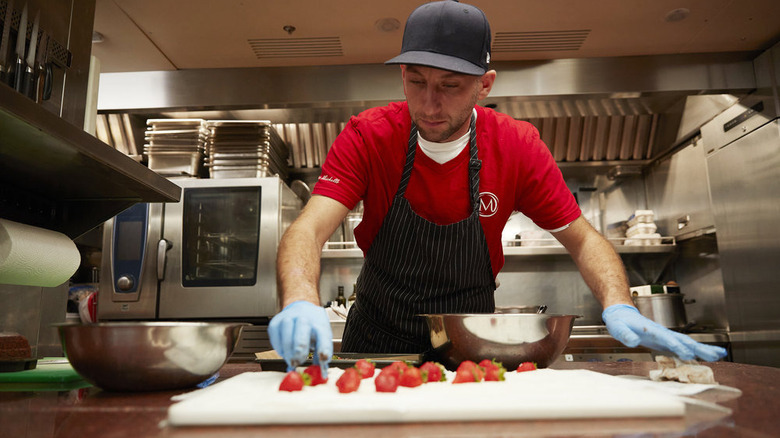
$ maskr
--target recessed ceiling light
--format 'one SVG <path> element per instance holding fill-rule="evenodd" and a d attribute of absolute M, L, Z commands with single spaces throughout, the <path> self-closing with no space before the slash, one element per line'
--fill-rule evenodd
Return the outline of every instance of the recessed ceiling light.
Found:
<path fill-rule="evenodd" d="M 664 20 L 671 23 L 674 22 L 678 22 L 683 20 L 687 18 L 690 14 L 690 10 L 686 8 L 679 8 L 670 11 L 665 15 Z"/>
<path fill-rule="evenodd" d="M 394 18 L 389 17 L 387 18 L 383 18 L 376 21 L 375 26 L 376 29 L 382 32 L 392 32 L 400 28 L 400 21 Z"/>

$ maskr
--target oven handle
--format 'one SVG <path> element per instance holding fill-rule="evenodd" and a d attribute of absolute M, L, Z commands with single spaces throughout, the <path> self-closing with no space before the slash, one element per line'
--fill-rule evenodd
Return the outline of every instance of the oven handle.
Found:
<path fill-rule="evenodd" d="M 164 278 L 165 269 L 166 253 L 168 250 L 172 248 L 172 244 L 165 239 L 161 239 L 158 243 L 157 254 L 157 277 L 158 281 L 162 281 Z"/>

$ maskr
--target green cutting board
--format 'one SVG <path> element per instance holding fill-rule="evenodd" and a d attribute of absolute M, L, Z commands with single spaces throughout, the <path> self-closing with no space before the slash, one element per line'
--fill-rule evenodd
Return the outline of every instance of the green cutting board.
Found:
<path fill-rule="evenodd" d="M 45 358 L 38 361 L 37 367 L 34 369 L 14 372 L 0 373 L 0 391 L 64 391 L 91 386 L 73 368 L 65 358 Z"/>

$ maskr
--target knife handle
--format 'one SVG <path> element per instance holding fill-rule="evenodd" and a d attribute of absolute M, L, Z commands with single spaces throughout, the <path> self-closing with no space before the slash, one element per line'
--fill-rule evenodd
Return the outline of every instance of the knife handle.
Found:
<path fill-rule="evenodd" d="M 33 88 L 32 92 L 33 94 L 32 98 L 39 104 L 42 100 L 42 91 L 43 83 L 42 85 L 43 75 L 43 65 L 36 65 L 35 70 L 33 76 Z"/>
<path fill-rule="evenodd" d="M 15 68 L 14 78 L 13 85 L 17 92 L 22 92 L 22 87 L 24 80 L 24 65 L 21 58 L 17 58 L 17 62 Z"/>
<path fill-rule="evenodd" d="M 34 91 L 35 87 L 34 86 L 34 81 L 35 79 L 33 73 L 33 69 L 28 66 L 25 71 L 22 87 L 22 92 L 25 96 L 35 100 Z"/>
<path fill-rule="evenodd" d="M 53 66 L 51 62 L 47 62 L 44 68 L 42 83 L 43 84 L 42 88 L 41 101 L 49 100 L 51 98 L 53 87 Z"/>
<path fill-rule="evenodd" d="M 11 87 L 13 88 L 14 87 L 15 79 L 15 70 L 16 66 L 13 62 L 6 67 L 4 78 L 3 82 L 7 84 Z"/>

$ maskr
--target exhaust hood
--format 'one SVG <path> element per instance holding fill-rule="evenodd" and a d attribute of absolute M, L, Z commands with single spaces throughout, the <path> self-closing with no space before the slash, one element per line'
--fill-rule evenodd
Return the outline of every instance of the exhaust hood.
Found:
<path fill-rule="evenodd" d="M 590 166 L 643 165 L 667 152 L 677 143 L 693 134 L 681 121 L 689 96 L 727 94 L 744 95 L 756 87 L 752 61 L 756 54 L 742 52 L 691 55 L 667 55 L 493 63 L 498 75 L 490 97 L 479 103 L 516 118 L 534 124 L 560 166 Z M 113 114 L 129 114 L 138 119 L 158 117 L 218 119 L 263 119 L 272 121 L 281 137 L 290 144 L 292 168 L 299 169 L 319 167 L 332 140 L 350 116 L 370 107 L 404 99 L 400 75 L 396 67 L 370 64 L 341 66 L 213 69 L 101 74 L 98 109 L 103 118 Z"/>

